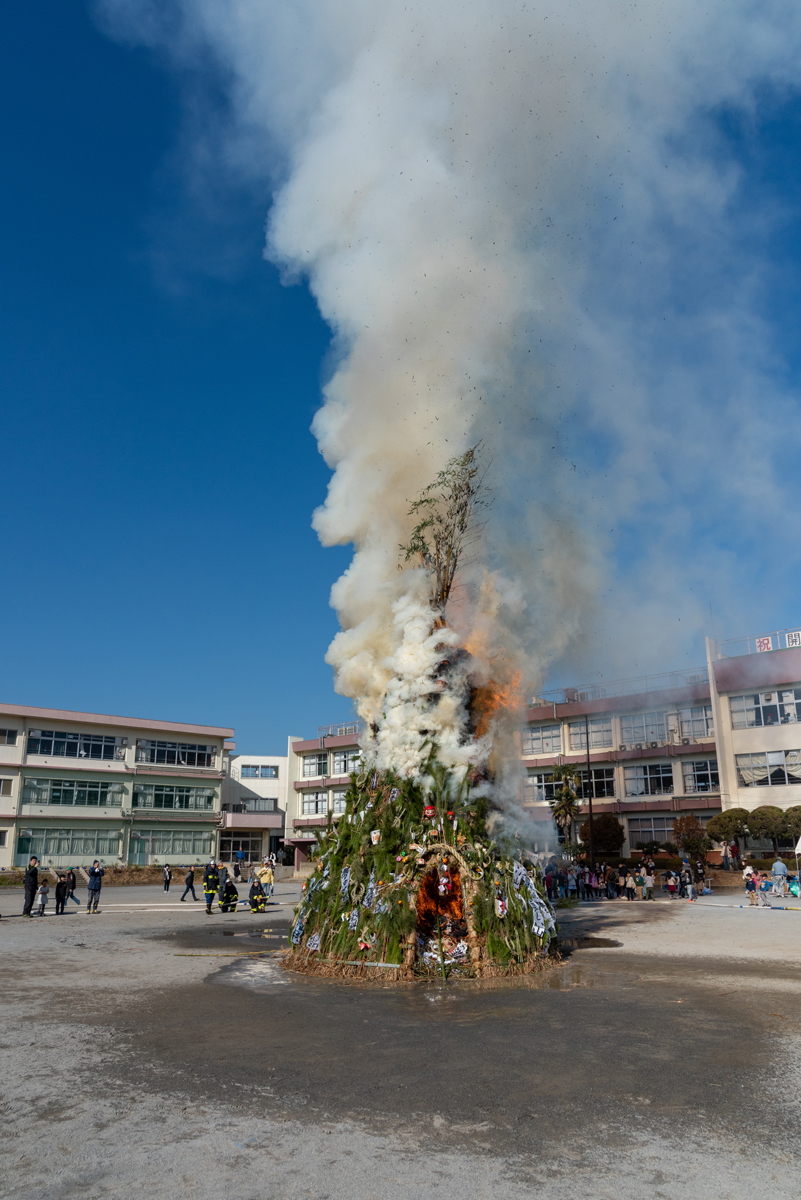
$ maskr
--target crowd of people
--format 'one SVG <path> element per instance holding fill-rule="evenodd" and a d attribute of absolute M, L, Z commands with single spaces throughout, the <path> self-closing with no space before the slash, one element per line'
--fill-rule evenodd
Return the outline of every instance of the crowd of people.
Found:
<path fill-rule="evenodd" d="M 546 868 L 544 878 L 548 899 L 555 900 L 562 898 L 589 901 L 606 899 L 632 902 L 655 900 L 654 892 L 658 889 L 670 897 L 694 900 L 706 887 L 704 863 L 699 859 L 693 867 L 686 858 L 678 871 L 668 870 L 658 873 L 653 858 L 644 858 L 635 868 L 622 864 L 615 866 L 605 863 L 593 868 L 583 865 L 560 865 L 553 860 Z"/>
<path fill-rule="evenodd" d="M 235 912 L 240 901 L 236 884 L 249 884 L 248 899 L 251 913 L 264 912 L 273 892 L 275 880 L 276 854 L 270 854 L 259 864 L 244 864 L 244 856 L 235 858 L 231 872 L 222 861 L 211 860 L 204 871 L 203 886 L 207 913 L 213 913 L 212 905 L 216 899 L 220 912 Z M 51 892 L 47 877 L 39 878 L 39 859 L 32 855 L 23 880 L 24 894 L 23 917 L 45 916 Z M 68 899 L 80 906 L 80 902 L 75 895 L 77 876 L 74 868 L 58 874 L 54 891 L 55 915 L 63 915 Z M 104 869 L 96 859 L 88 872 L 86 913 L 93 914 L 100 913 L 99 904 Z M 188 867 L 184 879 L 184 892 L 180 899 L 184 903 L 190 892 L 193 900 L 198 901 L 194 886 L 195 874 L 193 867 Z M 169 892 L 173 874 L 171 866 L 165 864 L 162 871 L 164 893 Z M 248 877 L 242 880 L 245 869 Z"/>

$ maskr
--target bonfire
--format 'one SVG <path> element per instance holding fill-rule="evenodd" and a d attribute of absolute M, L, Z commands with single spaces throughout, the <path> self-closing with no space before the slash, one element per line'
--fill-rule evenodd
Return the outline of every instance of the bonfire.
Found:
<path fill-rule="evenodd" d="M 429 595 L 423 627 L 410 641 L 405 653 L 415 662 L 414 687 L 402 673 L 388 685 L 385 709 L 372 720 L 364 740 L 362 770 L 352 775 L 344 812 L 320 834 L 316 869 L 306 884 L 291 930 L 287 966 L 312 974 L 412 979 L 437 974 L 480 978 L 540 970 L 554 944 L 556 925 L 537 866 L 520 842 L 513 848 L 494 831 L 494 731 L 505 706 L 514 703 L 514 680 L 502 686 L 476 672 L 469 646 L 462 646 L 448 622 L 448 607 L 465 551 L 480 528 L 477 518 L 484 500 L 475 448 L 451 461 L 409 509 L 418 520 L 407 545 L 401 547 L 403 567 L 411 561 L 423 575 Z M 403 767 L 386 761 L 398 739 L 398 723 L 403 723 Z"/>

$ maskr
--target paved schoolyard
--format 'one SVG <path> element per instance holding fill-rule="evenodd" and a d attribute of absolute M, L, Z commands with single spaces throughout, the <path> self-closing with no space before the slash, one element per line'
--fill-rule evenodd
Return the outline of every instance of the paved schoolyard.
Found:
<path fill-rule="evenodd" d="M 62 918 L 20 919 L 21 894 L 0 894 L 3 1001 L 1 1171 L 4 1196 L 24 1198 L 217 1196 L 402 1200 L 452 1193 L 499 1200 L 535 1195 L 573 1200 L 578 1193 L 621 1200 L 692 1194 L 695 1200 L 732 1200 L 794 1188 L 797 1177 L 801 912 L 735 909 L 736 894 L 697 902 L 600 902 L 560 913 L 564 938 L 573 949 L 564 965 L 535 981 L 509 985 L 346 985 L 288 975 L 275 963 L 300 886 L 283 883 L 268 914 L 214 914 L 155 887 L 106 889 L 97 918 L 75 910 Z"/>

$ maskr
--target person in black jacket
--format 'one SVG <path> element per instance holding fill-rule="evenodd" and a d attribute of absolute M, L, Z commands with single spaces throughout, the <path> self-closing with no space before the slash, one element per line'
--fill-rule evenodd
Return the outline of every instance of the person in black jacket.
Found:
<path fill-rule="evenodd" d="M 249 892 L 250 909 L 252 913 L 263 912 L 266 910 L 267 897 L 261 884 L 257 877 L 254 876 Z"/>
<path fill-rule="evenodd" d="M 233 881 L 230 877 L 227 877 L 223 888 L 218 899 L 221 911 L 226 912 L 232 912 L 236 911 L 238 903 L 238 893 Z"/>
<path fill-rule="evenodd" d="M 89 871 L 87 913 L 98 913 L 98 906 L 104 871 L 99 864 L 99 860 L 95 860 Z"/>
<path fill-rule="evenodd" d="M 65 909 L 65 903 L 68 892 L 68 885 L 65 876 L 63 874 L 59 875 L 55 890 L 55 911 L 56 915 L 63 914 Z"/>
<path fill-rule="evenodd" d="M 77 885 L 77 877 L 73 868 L 70 868 L 67 873 L 66 879 L 68 890 L 67 898 L 73 900 L 76 904 L 80 905 L 80 902 L 74 893 L 74 891 Z"/>
<path fill-rule="evenodd" d="M 38 879 L 38 857 L 32 856 L 28 867 L 24 876 L 24 898 L 23 917 L 31 917 L 31 911 L 39 884 Z"/>
<path fill-rule="evenodd" d="M 212 914 L 212 905 L 215 895 L 219 892 L 220 881 L 219 874 L 216 862 L 212 860 L 205 869 L 203 883 L 207 914 Z"/>
<path fill-rule="evenodd" d="M 192 867 L 189 867 L 185 876 L 185 890 L 180 900 L 184 903 L 187 893 L 191 891 L 193 901 L 195 901 L 199 898 L 195 895 L 194 884 L 194 871 Z"/>
<path fill-rule="evenodd" d="M 172 877 L 172 872 L 169 864 L 165 864 L 163 868 L 163 877 L 164 893 L 169 892 L 170 884 Z"/>

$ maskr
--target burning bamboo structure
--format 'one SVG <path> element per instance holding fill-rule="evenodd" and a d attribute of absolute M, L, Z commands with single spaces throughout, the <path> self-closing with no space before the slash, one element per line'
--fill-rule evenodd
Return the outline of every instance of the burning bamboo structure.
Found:
<path fill-rule="evenodd" d="M 423 764 L 414 773 L 377 765 L 385 713 L 373 724 L 361 771 L 351 776 L 344 813 L 320 835 L 316 870 L 307 883 L 293 924 L 287 966 L 314 974 L 392 976 L 406 979 L 451 973 L 478 978 L 540 970 L 556 935 L 555 921 L 538 869 L 520 848 L 512 856 L 490 836 L 489 818 L 493 801 L 491 758 L 493 719 L 507 696 L 503 688 L 471 678 L 471 656 L 448 629 L 447 608 L 466 546 L 478 530 L 476 516 L 484 501 L 475 447 L 450 462 L 410 508 L 410 516 L 419 518 L 407 546 L 400 547 L 406 563 L 416 558 L 430 583 L 427 644 L 433 653 L 413 704 Z M 437 730 L 443 730 L 441 707 L 447 707 L 451 743 L 460 742 L 460 751 L 444 764 Z"/>

